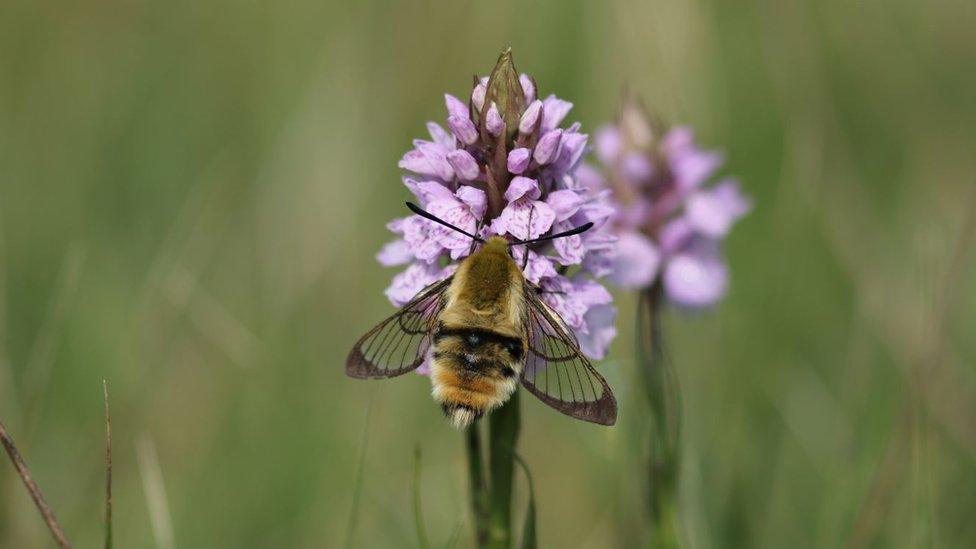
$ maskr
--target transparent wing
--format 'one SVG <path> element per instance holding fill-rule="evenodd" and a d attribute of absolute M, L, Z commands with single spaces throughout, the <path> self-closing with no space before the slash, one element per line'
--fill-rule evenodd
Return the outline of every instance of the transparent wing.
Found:
<path fill-rule="evenodd" d="M 431 334 L 438 316 L 444 305 L 444 294 L 453 277 L 436 282 L 420 292 L 413 300 L 365 334 L 354 346 L 347 357 L 346 372 L 351 378 L 370 379 L 394 377 L 412 371 L 422 364 L 431 345 Z"/>
<path fill-rule="evenodd" d="M 529 347 L 521 380 L 524 387 L 549 406 L 565 414 L 581 420 L 604 425 L 614 425 L 617 414 L 617 404 L 609 385 L 582 354 L 577 340 L 558 314 L 539 298 L 534 287 L 527 287 L 526 298 L 529 305 L 528 331 Z"/>

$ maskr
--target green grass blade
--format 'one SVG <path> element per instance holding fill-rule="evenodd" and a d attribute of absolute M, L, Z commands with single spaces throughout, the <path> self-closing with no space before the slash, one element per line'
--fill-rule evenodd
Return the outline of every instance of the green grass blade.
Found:
<path fill-rule="evenodd" d="M 527 510 L 523 525 L 520 549 L 536 549 L 537 541 L 536 506 L 534 492 L 534 484 L 528 466 L 516 452 L 513 455 L 516 461 L 521 467 L 526 477 L 529 491 L 529 497 Z"/>
<path fill-rule="evenodd" d="M 463 528 L 463 520 L 459 520 L 445 546 L 445 549 L 454 549 L 457 545 L 460 539 L 461 532 Z"/>
<path fill-rule="evenodd" d="M 351 507 L 346 529 L 345 541 L 344 545 L 347 549 L 353 547 L 353 542 L 358 516 L 358 508 L 361 496 L 366 457 L 372 410 L 372 398 L 371 396 L 367 410 L 361 437 L 360 453 L 358 458 L 357 467 L 353 490 Z"/>
<path fill-rule="evenodd" d="M 423 516 L 421 494 L 421 449 L 418 444 L 415 449 L 414 479 L 413 486 L 413 501 L 415 525 L 419 546 L 423 549 L 429 549 L 429 544 L 424 521 Z"/>

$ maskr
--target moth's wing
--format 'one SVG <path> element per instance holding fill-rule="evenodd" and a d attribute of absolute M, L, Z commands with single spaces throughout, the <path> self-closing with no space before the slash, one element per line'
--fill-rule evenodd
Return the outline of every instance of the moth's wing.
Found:
<path fill-rule="evenodd" d="M 445 302 L 444 293 L 449 286 L 453 276 L 432 284 L 423 290 L 411 301 L 390 317 L 381 322 L 357 341 L 346 360 L 346 373 L 351 377 L 363 379 L 372 379 L 393 377 L 412 371 L 422 364 L 431 345 L 431 334 Z"/>
<path fill-rule="evenodd" d="M 617 404 L 609 386 L 580 350 L 579 344 L 572 331 L 555 311 L 540 299 L 534 286 L 528 285 L 525 292 L 528 306 L 527 333 L 529 343 L 521 380 L 524 387 L 549 406 L 565 414 L 581 420 L 604 425 L 614 425 L 617 414 Z"/>

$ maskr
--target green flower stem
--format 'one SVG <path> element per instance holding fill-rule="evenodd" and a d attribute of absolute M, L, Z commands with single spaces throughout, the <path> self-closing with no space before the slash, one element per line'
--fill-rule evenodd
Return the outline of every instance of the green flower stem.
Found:
<path fill-rule="evenodd" d="M 477 548 L 485 547 L 488 540 L 488 508 L 490 499 L 487 485 L 484 474 L 481 436 L 479 431 L 480 421 L 468 427 L 466 434 L 466 443 L 469 479 L 472 510 L 474 519 Z"/>
<path fill-rule="evenodd" d="M 514 452 L 520 428 L 518 392 L 505 405 L 489 415 L 488 452 L 490 483 L 486 482 L 483 466 L 482 438 L 478 428 L 479 422 L 468 428 L 466 435 L 467 456 L 471 501 L 475 524 L 476 544 L 478 548 L 509 549 L 513 544 L 512 525 L 512 487 L 516 456 Z"/>
<path fill-rule="evenodd" d="M 677 516 L 677 488 L 680 459 L 680 404 L 677 380 L 665 348 L 662 326 L 663 300 L 663 287 L 659 283 L 641 293 L 638 314 L 638 324 L 637 353 L 642 384 L 650 405 L 652 416 L 650 439 L 650 454 L 648 464 L 648 505 L 651 528 L 650 548 L 676 548 L 681 546 Z"/>
<path fill-rule="evenodd" d="M 514 452 L 520 428 L 520 422 L 518 393 L 516 392 L 508 402 L 490 415 L 489 426 L 490 447 L 489 452 L 491 479 L 491 494 L 489 540 L 487 547 L 494 549 L 508 549 L 512 543 L 511 512 L 513 478 L 515 462 Z"/>
<path fill-rule="evenodd" d="M 421 549 L 429 549 L 430 545 L 428 539 L 423 515 L 421 493 L 421 449 L 418 443 L 415 449 L 414 475 L 413 500 L 415 526 L 418 543 Z"/>

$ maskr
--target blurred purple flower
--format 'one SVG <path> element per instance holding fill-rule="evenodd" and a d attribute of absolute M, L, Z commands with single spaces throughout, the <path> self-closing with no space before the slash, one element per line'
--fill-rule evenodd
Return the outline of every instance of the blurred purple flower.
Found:
<path fill-rule="evenodd" d="M 401 307 L 407 303 L 421 290 L 430 284 L 447 276 L 455 269 L 451 266 L 445 268 L 421 262 L 410 263 L 406 270 L 396 275 L 391 284 L 385 291 L 388 298 L 395 306 Z"/>
<path fill-rule="evenodd" d="M 538 101 L 535 82 L 525 74 L 517 78 L 479 79 L 472 90 L 469 103 L 447 93 L 447 129 L 431 121 L 427 126 L 430 140 L 415 140 L 413 149 L 406 153 L 398 165 L 411 173 L 402 180 L 423 208 L 464 230 L 484 236 L 509 235 L 516 239 L 534 238 L 593 222 L 596 227 L 581 235 L 513 249 L 513 257 L 524 269 L 527 279 L 543 288 L 542 299 L 557 311 L 578 336 L 583 352 L 594 359 L 603 357 L 616 334 L 614 326 L 616 314 L 609 291 L 593 279 L 610 273 L 610 254 L 616 240 L 609 221 L 615 210 L 607 192 L 591 191 L 585 173 L 578 182 L 576 172 L 586 148 L 588 136 L 580 132 L 579 123 L 562 126 L 573 105 L 552 95 Z M 376 258 L 384 266 L 406 265 L 406 269 L 395 276 L 386 294 L 393 304 L 401 307 L 425 286 L 450 274 L 471 248 L 471 240 L 414 214 L 391 222 L 387 227 L 401 237 L 383 247 Z M 494 71 L 514 71 L 509 58 L 507 65 L 500 60 Z M 513 90 L 493 82 L 519 82 Z"/>
<path fill-rule="evenodd" d="M 611 305 L 597 305 L 590 308 L 584 315 L 584 323 L 590 327 L 587 333 L 578 335 L 581 349 L 587 356 L 596 359 L 603 359 L 610 344 L 617 334 L 615 324 L 617 309 Z"/>
<path fill-rule="evenodd" d="M 585 167 L 579 170 L 590 189 L 610 189 L 615 207 L 612 221 L 613 231 L 619 238 L 617 249 L 606 253 L 601 259 L 610 270 L 609 279 L 622 288 L 643 290 L 660 281 L 668 299 L 680 307 L 706 307 L 717 303 L 725 294 L 728 283 L 728 271 L 721 253 L 721 243 L 735 222 L 751 210 L 751 202 L 741 192 L 736 180 L 724 180 L 712 186 L 705 185 L 723 163 L 721 153 L 699 149 L 688 127 L 678 127 L 663 131 L 655 125 L 636 101 L 628 100 L 617 124 L 601 128 L 596 133 L 595 151 L 604 173 Z"/>

